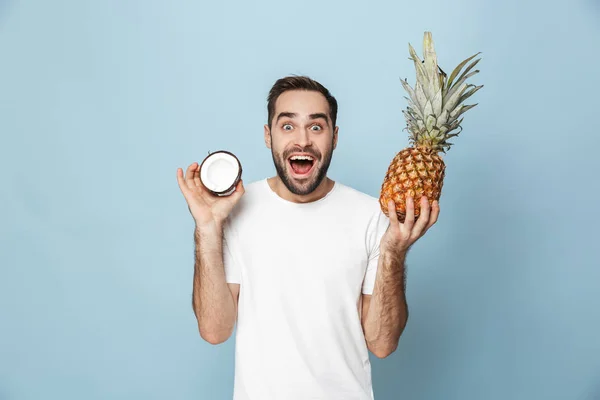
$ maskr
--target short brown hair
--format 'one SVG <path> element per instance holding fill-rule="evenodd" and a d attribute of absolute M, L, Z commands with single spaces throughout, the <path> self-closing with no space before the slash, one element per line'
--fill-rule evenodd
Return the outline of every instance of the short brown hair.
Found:
<path fill-rule="evenodd" d="M 268 125 L 271 129 L 271 123 L 274 116 L 275 108 L 275 104 L 279 96 L 286 91 L 293 90 L 302 90 L 315 91 L 321 93 L 326 99 L 329 105 L 330 111 L 330 116 L 334 128 L 336 125 L 338 106 L 337 101 L 334 96 L 330 93 L 328 89 L 318 82 L 306 76 L 291 75 L 277 80 L 271 89 L 267 98 L 268 120 Z"/>

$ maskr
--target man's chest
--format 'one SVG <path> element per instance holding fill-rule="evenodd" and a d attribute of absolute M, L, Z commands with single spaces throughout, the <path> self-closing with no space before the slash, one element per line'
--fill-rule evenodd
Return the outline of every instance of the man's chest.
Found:
<path fill-rule="evenodd" d="M 340 219 L 324 219 L 317 222 L 309 219 L 296 218 L 285 222 L 275 220 L 259 221 L 243 226 L 239 233 L 240 240 L 239 253 L 242 264 L 242 274 L 247 282 L 260 286 L 276 284 L 287 288 L 299 286 L 325 290 L 330 286 L 338 287 L 343 281 L 353 286 L 360 285 L 364 276 L 368 255 L 364 231 Z"/>

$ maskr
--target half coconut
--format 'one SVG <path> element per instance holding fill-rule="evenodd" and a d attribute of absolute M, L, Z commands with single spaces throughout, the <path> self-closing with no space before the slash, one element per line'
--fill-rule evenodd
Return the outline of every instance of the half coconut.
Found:
<path fill-rule="evenodd" d="M 200 179 L 204 186 L 213 194 L 219 196 L 226 196 L 230 195 L 235 191 L 236 187 L 242 176 L 242 167 L 238 158 L 231 152 L 220 150 L 211 153 L 204 159 L 200 166 Z"/>

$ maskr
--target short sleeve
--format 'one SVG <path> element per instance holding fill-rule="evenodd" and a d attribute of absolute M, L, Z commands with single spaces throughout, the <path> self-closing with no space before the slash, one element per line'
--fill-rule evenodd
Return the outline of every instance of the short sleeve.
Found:
<path fill-rule="evenodd" d="M 362 286 L 362 293 L 370 295 L 373 293 L 378 266 L 380 251 L 380 242 L 389 225 L 389 219 L 378 207 L 378 211 L 374 213 L 368 225 L 366 235 L 366 244 L 368 251 L 367 265 L 365 275 Z"/>
<path fill-rule="evenodd" d="M 227 218 L 223 231 L 223 259 L 226 282 L 240 284 L 241 282 L 241 269 L 239 261 L 238 262 L 237 251 L 238 251 L 236 234 L 232 227 L 231 221 Z"/>

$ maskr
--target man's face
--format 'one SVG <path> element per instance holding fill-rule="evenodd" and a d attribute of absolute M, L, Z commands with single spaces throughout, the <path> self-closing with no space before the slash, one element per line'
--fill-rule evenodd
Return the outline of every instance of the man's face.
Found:
<path fill-rule="evenodd" d="M 338 127 L 333 127 L 329 114 L 329 105 L 324 95 L 314 91 L 295 90 L 283 92 L 276 102 L 271 129 L 265 124 L 265 143 L 271 150 L 277 173 L 290 192 L 299 195 L 307 195 L 316 189 L 325 177 L 330 164 L 333 151 L 336 147 Z"/>

